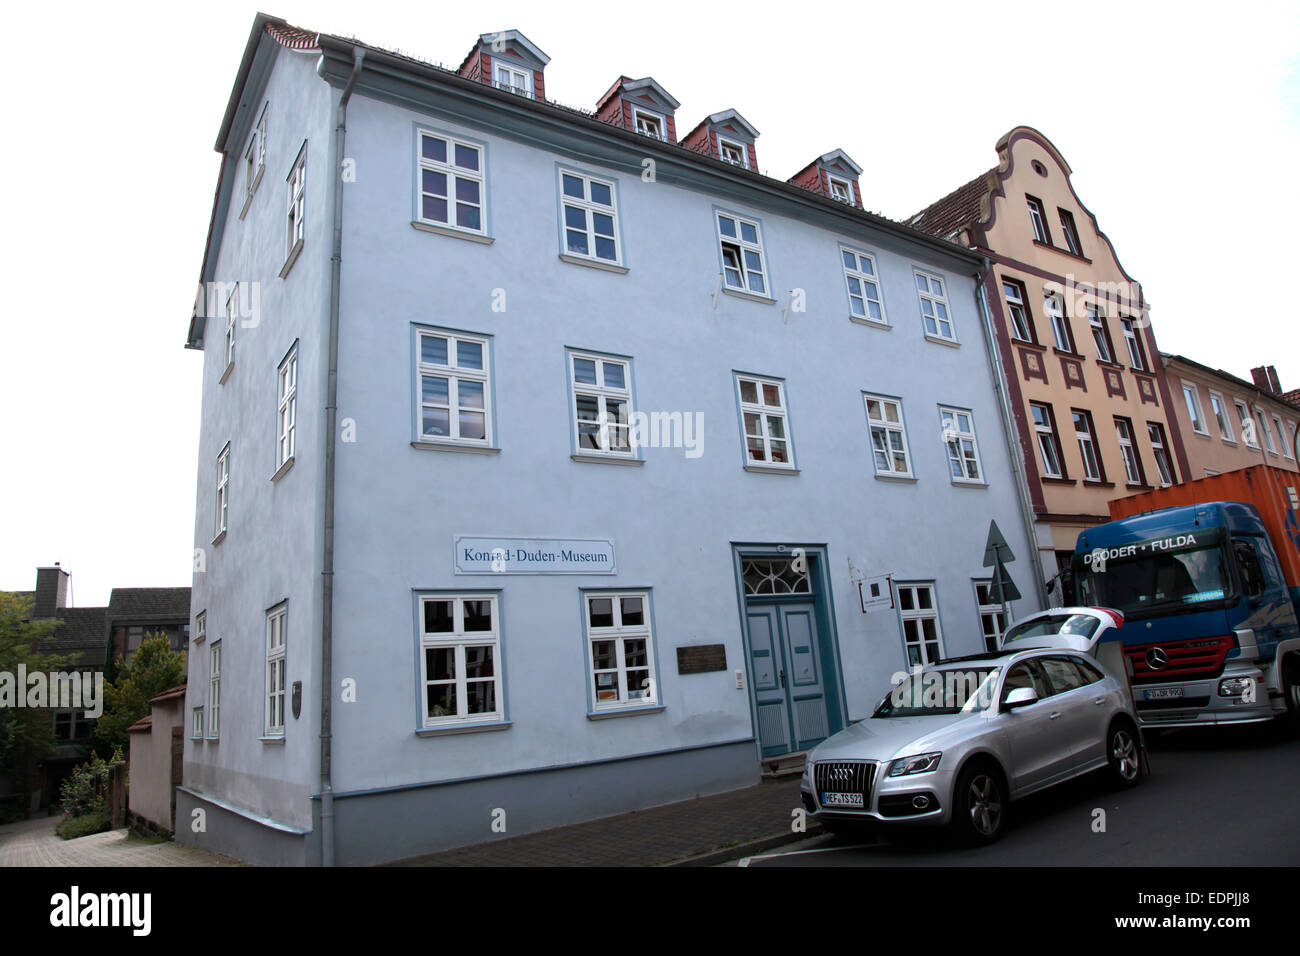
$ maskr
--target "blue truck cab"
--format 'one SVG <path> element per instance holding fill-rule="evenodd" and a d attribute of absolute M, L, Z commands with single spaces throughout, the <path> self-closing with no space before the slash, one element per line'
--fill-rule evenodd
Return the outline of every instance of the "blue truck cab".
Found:
<path fill-rule="evenodd" d="M 1147 728 L 1254 722 L 1300 713 L 1300 589 L 1290 584 L 1260 513 L 1253 504 L 1236 501 L 1216 501 L 1158 509 L 1103 524 L 1080 534 L 1072 561 L 1075 603 L 1116 608 L 1125 615 L 1120 635 L 1140 722 Z"/>

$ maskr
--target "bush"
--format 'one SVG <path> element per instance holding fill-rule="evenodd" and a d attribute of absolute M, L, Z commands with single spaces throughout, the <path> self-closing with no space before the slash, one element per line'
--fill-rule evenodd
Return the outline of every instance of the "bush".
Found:
<path fill-rule="evenodd" d="M 56 834 L 66 840 L 73 839 L 96 833 L 107 831 L 111 829 L 111 816 L 105 808 L 97 811 L 76 816 L 66 816 L 56 827 Z"/>
<path fill-rule="evenodd" d="M 110 769 L 112 765 L 123 761 L 120 748 L 115 750 L 108 763 L 96 755 L 86 764 L 75 767 L 69 777 L 62 782 L 60 790 L 60 805 L 70 819 L 108 813 L 107 807 Z"/>

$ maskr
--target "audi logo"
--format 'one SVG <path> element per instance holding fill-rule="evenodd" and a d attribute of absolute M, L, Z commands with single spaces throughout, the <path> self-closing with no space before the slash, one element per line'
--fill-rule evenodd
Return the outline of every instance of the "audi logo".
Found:
<path fill-rule="evenodd" d="M 851 769 L 847 768 L 833 768 L 830 772 L 830 778 L 837 781 L 848 781 L 852 779 L 853 774 Z"/>
<path fill-rule="evenodd" d="M 1153 670 L 1158 670 L 1164 668 L 1168 663 L 1167 653 L 1161 647 L 1154 647 L 1147 651 L 1145 658 L 1147 665 Z"/>

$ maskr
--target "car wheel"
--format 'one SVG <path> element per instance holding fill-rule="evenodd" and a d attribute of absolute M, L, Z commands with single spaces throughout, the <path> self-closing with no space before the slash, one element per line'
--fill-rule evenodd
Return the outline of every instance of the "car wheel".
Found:
<path fill-rule="evenodd" d="M 1300 659 L 1295 655 L 1289 655 L 1283 662 L 1283 692 L 1286 708 L 1285 722 L 1292 733 L 1300 734 Z"/>
<path fill-rule="evenodd" d="M 980 845 L 994 842 L 1001 836 L 1005 822 L 1008 800 L 1002 777 L 990 763 L 982 762 L 965 767 L 958 777 L 953 796 L 953 827 L 958 837 L 964 841 Z"/>
<path fill-rule="evenodd" d="M 1132 724 L 1125 720 L 1116 720 L 1110 726 L 1107 737 L 1107 756 L 1110 775 L 1114 783 L 1121 788 L 1135 787 L 1141 780 L 1140 747 L 1138 734 Z"/>

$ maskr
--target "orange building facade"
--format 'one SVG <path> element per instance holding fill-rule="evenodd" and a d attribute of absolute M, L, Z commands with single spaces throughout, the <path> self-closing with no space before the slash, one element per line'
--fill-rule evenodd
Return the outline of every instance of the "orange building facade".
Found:
<path fill-rule="evenodd" d="M 1033 513 L 1042 581 L 1050 582 L 1066 564 L 1080 531 L 1108 520 L 1108 500 L 1194 477 L 1173 410 L 1174 400 L 1150 321 L 1150 305 L 1137 282 L 1124 270 L 1112 245 L 1072 187 L 1070 166 L 1048 138 L 1028 127 L 1016 127 L 997 142 L 998 165 L 912 217 L 908 223 L 983 253 L 991 263 L 982 282 L 1007 401 L 1018 438 L 1026 505 Z M 1051 588 L 1049 601 L 1060 604 L 1060 588 Z"/>

